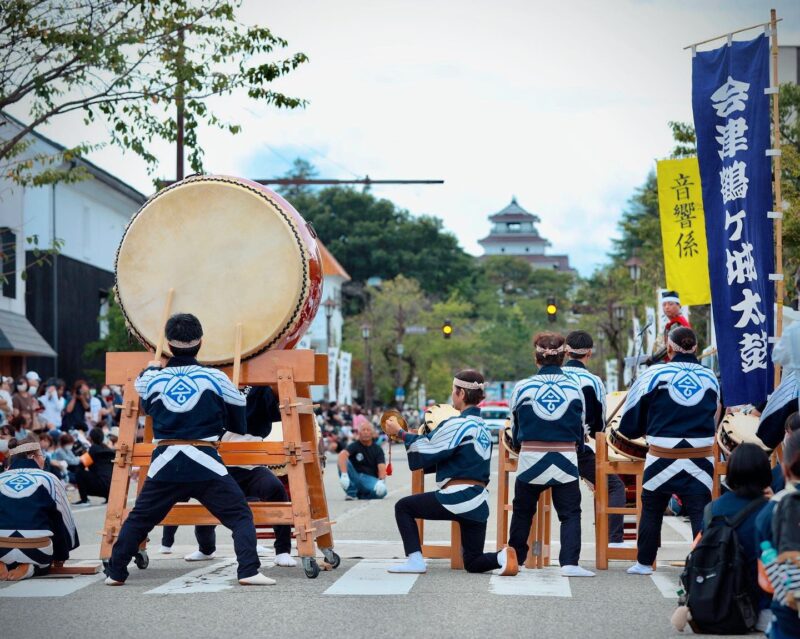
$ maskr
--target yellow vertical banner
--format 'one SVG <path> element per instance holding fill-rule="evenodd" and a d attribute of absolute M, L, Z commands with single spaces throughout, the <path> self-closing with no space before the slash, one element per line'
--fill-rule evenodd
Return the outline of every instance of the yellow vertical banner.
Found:
<path fill-rule="evenodd" d="M 709 304 L 711 300 L 708 266 L 708 255 L 699 165 L 696 157 L 690 158 L 658 161 L 657 168 L 658 198 L 667 288 L 678 292 L 682 304 L 688 306 L 692 305 Z"/>

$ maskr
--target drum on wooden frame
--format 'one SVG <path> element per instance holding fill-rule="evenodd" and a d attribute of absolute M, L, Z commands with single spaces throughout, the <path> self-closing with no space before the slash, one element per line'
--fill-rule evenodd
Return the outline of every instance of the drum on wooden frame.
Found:
<path fill-rule="evenodd" d="M 242 360 L 267 350 L 292 348 L 306 331 L 318 309 L 322 291 L 322 262 L 313 229 L 287 201 L 266 187 L 244 179 L 225 176 L 193 176 L 169 186 L 152 196 L 131 219 L 118 249 L 115 266 L 117 299 L 131 333 L 145 346 L 154 350 L 163 329 L 161 323 L 169 289 L 174 289 L 171 313 L 183 312 L 195 314 L 203 324 L 204 336 L 198 359 L 203 364 L 226 365 L 234 360 L 236 323 L 242 323 Z"/>

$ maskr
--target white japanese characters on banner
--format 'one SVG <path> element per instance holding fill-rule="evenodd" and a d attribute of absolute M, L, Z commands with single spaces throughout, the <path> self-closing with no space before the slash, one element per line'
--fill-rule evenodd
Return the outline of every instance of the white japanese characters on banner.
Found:
<path fill-rule="evenodd" d="M 657 332 L 657 327 L 656 308 L 647 306 L 645 309 L 646 317 L 646 324 L 647 328 L 645 336 L 645 349 L 644 354 L 649 355 L 653 354 Z"/>
<path fill-rule="evenodd" d="M 337 401 L 337 391 L 336 378 L 339 351 L 338 347 L 328 347 L 328 401 Z"/>

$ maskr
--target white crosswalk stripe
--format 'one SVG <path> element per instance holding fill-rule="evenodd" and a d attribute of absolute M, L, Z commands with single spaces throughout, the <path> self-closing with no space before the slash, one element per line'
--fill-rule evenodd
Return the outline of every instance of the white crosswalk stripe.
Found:
<path fill-rule="evenodd" d="M 389 574 L 386 569 L 401 562 L 397 560 L 361 560 L 351 568 L 323 593 L 327 595 L 350 595 L 361 596 L 384 595 L 407 595 L 420 575 L 414 574 Z"/>
<path fill-rule="evenodd" d="M 675 575 L 664 574 L 663 572 L 656 572 L 650 576 L 652 580 L 664 597 L 670 599 L 677 599 L 678 581 Z"/>
<path fill-rule="evenodd" d="M 572 597 L 569 579 L 561 576 L 559 568 L 555 567 L 533 570 L 523 570 L 514 577 L 503 577 L 493 574 L 490 580 L 490 592 L 495 595 L 514 596 L 559 597 Z"/>
<path fill-rule="evenodd" d="M 218 592 L 231 589 L 236 585 L 236 559 L 230 559 L 204 566 L 198 569 L 174 579 L 154 589 L 148 591 L 144 594 L 159 594 L 163 595 L 190 594 L 201 592 L 206 593 Z"/>
<path fill-rule="evenodd" d="M 70 578 L 62 578 L 32 579 L 10 584 L 0 589 L 0 598 L 47 597 L 63 597 L 71 594 L 105 578 L 104 574 L 100 573 L 95 575 L 83 575 Z"/>

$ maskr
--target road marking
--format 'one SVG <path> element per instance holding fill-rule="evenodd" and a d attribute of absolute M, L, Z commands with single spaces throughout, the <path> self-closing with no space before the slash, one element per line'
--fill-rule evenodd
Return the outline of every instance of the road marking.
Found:
<path fill-rule="evenodd" d="M 418 578 L 419 574 L 389 574 L 386 569 L 401 562 L 397 560 L 362 560 L 350 569 L 322 594 L 329 595 L 348 595 L 353 596 L 376 595 L 407 595 Z"/>
<path fill-rule="evenodd" d="M 0 589 L 0 598 L 43 597 L 62 597 L 73 593 L 106 577 L 103 573 L 93 575 L 83 575 L 62 579 L 32 579 L 12 584 Z"/>
<path fill-rule="evenodd" d="M 691 543 L 693 540 L 691 525 L 681 520 L 677 517 L 669 516 L 664 518 L 664 521 L 672 528 L 687 542 Z"/>
<path fill-rule="evenodd" d="M 677 593 L 678 585 L 674 575 L 656 572 L 651 575 L 651 579 L 665 598 L 670 599 L 677 599 L 678 597 Z"/>
<path fill-rule="evenodd" d="M 236 582 L 236 559 L 231 559 L 205 566 L 170 581 L 154 589 L 148 591 L 144 594 L 162 594 L 166 595 L 195 593 L 199 592 L 210 593 L 232 589 Z"/>
<path fill-rule="evenodd" d="M 554 567 L 534 570 L 522 570 L 516 577 L 502 577 L 494 573 L 490 580 L 490 592 L 497 595 L 514 596 L 561 597 L 572 597 L 569 579 L 561 576 L 559 568 Z"/>

